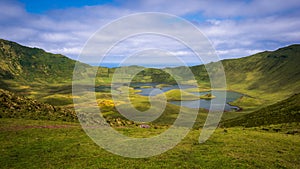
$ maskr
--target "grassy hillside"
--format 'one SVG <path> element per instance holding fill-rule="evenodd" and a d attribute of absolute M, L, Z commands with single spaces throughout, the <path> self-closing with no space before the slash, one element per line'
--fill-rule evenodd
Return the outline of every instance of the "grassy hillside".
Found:
<path fill-rule="evenodd" d="M 57 105 L 71 104 L 71 82 L 75 61 L 68 58 L 62 55 L 47 53 L 41 49 L 25 47 L 16 43 L 4 40 L 0 40 L 0 84 L 1 88 L 16 92 L 21 92 L 25 95 L 49 103 Z M 300 45 L 292 45 L 272 52 L 270 51 L 263 52 L 246 57 L 237 59 L 222 60 L 226 75 L 228 89 L 240 92 L 246 94 L 259 101 L 261 104 L 268 105 L 284 99 L 300 90 L 300 69 L 298 65 L 300 62 Z M 189 71 L 186 67 L 177 67 L 175 68 L 168 68 L 162 69 L 146 68 L 136 75 L 132 82 L 152 82 L 169 84 L 175 83 L 175 79 L 187 83 L 189 79 L 187 79 Z M 189 67 L 194 74 L 197 81 L 202 88 L 207 88 L 211 85 L 204 65 Z M 98 67 L 97 80 L 98 85 L 108 85 L 116 68 L 111 68 Z M 82 77 L 86 77 L 94 67 L 81 63 L 80 65 L 83 71 Z M 246 105 L 245 99 L 238 102 L 238 106 Z M 167 72 L 172 72 L 178 76 L 172 77 Z"/>
<path fill-rule="evenodd" d="M 39 120 L 50 120 L 73 121 L 77 121 L 77 118 L 75 113 L 73 109 L 71 108 L 62 108 L 43 103 L 37 101 L 23 96 L 19 96 L 11 92 L 4 90 L 0 89 L 0 118 L 19 118 Z"/>
<path fill-rule="evenodd" d="M 46 52 L 42 49 L 26 47 L 13 42 L 0 39 L 0 88 L 7 90 L 39 100 L 43 102 L 55 105 L 65 105 L 72 104 L 72 85 L 73 72 L 76 61 L 72 60 L 65 56 L 58 54 L 54 54 Z M 78 63 L 78 68 L 82 69 L 84 73 L 77 75 L 81 78 L 86 77 L 89 72 L 93 67 L 83 63 Z"/>
<path fill-rule="evenodd" d="M 236 59 L 223 60 L 228 86 L 231 89 L 255 91 L 263 91 L 266 93 L 276 92 L 279 88 L 282 90 L 287 90 L 289 92 L 293 92 L 299 90 L 300 74 L 300 70 L 298 64 L 300 61 L 300 45 L 291 45 L 272 52 L 269 51 L 256 54 L 247 57 Z M 60 82 L 71 80 L 74 67 L 75 61 L 68 58 L 62 55 L 48 53 L 41 49 L 25 47 L 14 42 L 4 40 L 0 40 L 0 75 L 1 79 L 12 79 L 28 81 L 32 83 L 35 81 Z M 137 74 L 133 81 L 134 82 L 158 82 L 175 83 L 174 79 L 166 72 L 172 72 L 180 77 L 174 77 L 180 80 L 185 80 L 189 71 L 186 67 L 178 67 L 174 68 L 168 68 L 162 69 L 147 68 Z M 209 81 L 206 70 L 204 65 L 189 67 L 194 74 L 197 81 L 202 84 L 209 84 Z M 97 74 L 104 79 L 112 76 L 116 68 L 109 69 L 100 67 Z M 91 66 L 82 63 L 81 66 L 85 69 L 91 68 Z"/>
<path fill-rule="evenodd" d="M 275 124 L 287 123 L 296 122 L 300 123 L 300 94 L 295 94 L 289 98 L 269 106 L 263 108 L 259 110 L 234 119 L 232 119 L 222 122 L 222 126 L 228 127 L 237 126 L 241 126 L 250 127 Z"/>
<path fill-rule="evenodd" d="M 41 49 L 22 46 L 16 43 L 0 39 L 0 75 L 1 79 L 14 79 L 18 80 L 32 82 L 41 80 L 47 82 L 57 82 L 69 81 L 72 79 L 72 75 L 75 63 L 75 61 L 68 58 L 62 55 L 58 54 L 52 54 L 45 51 Z M 90 67 L 87 65 L 82 63 L 82 67 Z"/>
<path fill-rule="evenodd" d="M 267 51 L 259 53 L 246 57 L 235 59 L 222 60 L 222 63 L 224 67 L 228 89 L 241 92 L 249 95 L 265 104 L 275 103 L 276 102 L 284 99 L 291 95 L 300 91 L 300 67 L 298 66 L 300 62 L 300 45 L 293 45 L 281 48 L 275 51 Z M 204 65 L 200 65 L 189 67 L 195 76 L 195 78 L 201 87 L 207 87 L 210 85 L 209 78 Z M 184 80 L 185 76 L 187 76 L 188 71 L 186 71 L 184 67 L 178 67 L 174 68 L 167 68 L 163 70 L 174 72 L 182 76 L 178 78 Z M 243 105 L 243 100 L 241 100 L 241 105 Z M 208 63 L 212 65 L 216 63 Z"/>
<path fill-rule="evenodd" d="M 264 52 L 253 55 L 248 57 L 236 59 L 222 61 L 225 69 L 228 87 L 231 89 L 236 90 L 247 93 L 254 96 L 266 99 L 270 101 L 282 100 L 292 94 L 297 93 L 300 89 L 300 69 L 299 65 L 300 61 L 300 45 L 290 45 L 292 46 L 284 47 L 272 52 Z"/>

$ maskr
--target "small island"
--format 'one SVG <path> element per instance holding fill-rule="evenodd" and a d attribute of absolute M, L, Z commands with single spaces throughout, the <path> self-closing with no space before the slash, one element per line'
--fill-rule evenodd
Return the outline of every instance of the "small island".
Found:
<path fill-rule="evenodd" d="M 140 86 L 141 89 L 146 88 L 153 88 L 153 86 Z"/>
<path fill-rule="evenodd" d="M 217 96 L 215 96 L 210 93 L 203 95 L 200 96 L 200 99 L 205 99 L 209 100 L 214 98 Z"/>
<path fill-rule="evenodd" d="M 200 97 L 196 95 L 189 93 L 179 89 L 173 89 L 168 91 L 163 94 L 160 94 L 156 96 L 159 97 L 162 95 L 165 95 L 167 100 L 170 101 L 181 101 L 186 100 L 184 101 L 189 100 L 196 100 L 200 99 Z"/>
<path fill-rule="evenodd" d="M 159 84 L 154 87 L 162 89 L 164 87 L 169 87 L 173 85 L 165 84 Z"/>

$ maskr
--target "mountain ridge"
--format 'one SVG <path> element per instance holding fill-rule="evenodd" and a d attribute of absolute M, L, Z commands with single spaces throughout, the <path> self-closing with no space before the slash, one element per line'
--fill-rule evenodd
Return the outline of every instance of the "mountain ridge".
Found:
<path fill-rule="evenodd" d="M 250 56 L 234 59 L 230 59 L 222 60 L 226 76 L 228 89 L 241 92 L 251 96 L 263 98 L 269 102 L 275 102 L 288 97 L 300 90 L 300 69 L 297 63 L 300 63 L 300 44 L 295 44 L 286 47 L 280 48 L 274 51 L 265 51 Z M 43 89 L 56 88 L 60 87 L 62 84 L 69 87 L 65 87 L 69 94 L 71 94 L 71 84 L 74 66 L 76 61 L 59 54 L 53 54 L 46 52 L 42 49 L 26 47 L 10 41 L 0 39 L 0 84 L 2 88 L 12 91 L 26 91 L 25 86 L 29 86 L 31 94 L 38 86 Z M 178 67 L 174 68 L 159 69 L 151 68 L 146 68 L 135 77 L 135 82 L 152 82 L 163 83 L 165 80 L 168 83 L 175 83 L 174 79 L 167 73 L 168 70 L 177 71 L 183 76 L 179 78 L 185 79 L 184 74 L 186 68 Z M 190 67 L 196 78 L 200 86 L 204 86 L 209 87 L 209 78 L 204 65 L 199 65 Z M 109 83 L 116 68 L 109 68 L 99 67 L 97 75 L 103 82 L 100 84 Z M 88 73 L 89 69 L 95 68 L 85 63 L 79 63 L 84 73 Z M 18 87 L 11 88 L 15 85 Z"/>
<path fill-rule="evenodd" d="M 75 66 L 76 61 L 69 58 L 63 55 L 59 54 L 54 54 L 47 52 L 42 49 L 38 48 L 33 48 L 21 45 L 17 43 L 1 39 L 0 40 L 0 77 L 3 79 L 33 80 L 40 78 L 47 81 L 51 82 L 51 80 L 56 81 L 64 81 L 64 78 L 67 78 L 67 80 L 71 80 L 71 76 L 73 72 L 74 64 Z M 89 67 L 89 65 L 83 63 L 79 63 L 84 67 Z"/>
<path fill-rule="evenodd" d="M 72 81 L 73 71 L 76 61 L 59 54 L 52 54 L 40 49 L 23 46 L 16 43 L 0 39 L 0 88 L 5 89 L 0 91 L 1 96 L 5 98 L 1 104 L 9 104 L 9 106 L 2 105 L 2 117 L 9 117 L 15 115 L 18 117 L 26 117 L 30 118 L 35 117 L 39 114 L 46 118 L 52 117 L 42 113 L 50 112 L 50 116 L 55 109 L 50 106 L 55 105 L 64 106 L 72 104 Z M 244 120 L 248 117 L 253 120 L 252 116 L 258 119 L 265 119 L 264 112 L 268 112 L 267 116 L 276 116 L 275 122 L 290 122 L 286 116 L 280 112 L 280 105 L 288 102 L 295 103 L 298 112 L 297 103 L 294 102 L 296 96 L 299 100 L 299 95 L 293 96 L 300 91 L 300 69 L 298 65 L 300 62 L 300 45 L 296 44 L 281 48 L 274 51 L 266 51 L 242 58 L 222 60 L 227 80 L 228 90 L 232 90 L 241 92 L 245 94 L 255 101 L 259 98 L 259 103 L 263 103 L 261 107 L 268 106 L 262 109 L 250 109 L 255 111 L 246 116 L 241 116 L 225 123 L 228 126 L 234 125 L 252 123 Z M 165 81 L 168 83 L 174 83 L 174 79 L 166 72 L 171 71 L 176 71 L 181 73 L 182 77 L 176 77 L 184 79 L 184 73 L 188 72 L 186 67 L 177 67 L 164 69 L 146 68 L 135 76 L 134 82 L 150 82 L 161 83 Z M 189 67 L 196 79 L 200 87 L 209 86 L 209 78 L 204 65 Z M 111 82 L 112 75 L 116 69 L 112 68 L 98 67 L 97 77 L 102 84 L 107 84 Z M 77 64 L 83 71 L 82 78 L 89 74 L 89 70 L 94 70 L 95 67 L 82 63 Z M 59 111 L 59 115 L 55 115 L 51 118 L 58 119 L 66 115 L 63 111 Z M 27 99 L 22 99 L 14 93 L 22 95 L 32 97 Z M 20 114 L 8 114 L 16 110 L 14 106 L 23 111 L 16 111 Z M 37 99 L 45 103 L 38 103 L 29 99 Z M 66 117 L 73 117 L 72 112 L 68 112 Z M 33 106 L 31 114 L 26 108 Z M 243 105 L 243 101 L 248 99 L 241 99 L 239 104 Z M 42 109 L 34 109 L 37 104 Z M 286 107 L 294 109 L 294 105 Z M 277 120 L 282 116 L 283 121 Z M 286 115 L 292 117 L 292 113 Z M 274 111 L 276 114 L 269 114 Z M 9 91 L 15 92 L 9 94 Z"/>

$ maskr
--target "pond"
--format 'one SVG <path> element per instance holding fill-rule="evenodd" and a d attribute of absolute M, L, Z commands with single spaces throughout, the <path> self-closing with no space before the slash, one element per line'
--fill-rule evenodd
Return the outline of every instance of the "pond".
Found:
<path fill-rule="evenodd" d="M 233 106 L 227 103 L 234 101 L 244 95 L 242 94 L 237 92 L 231 91 L 215 91 L 217 90 L 213 91 L 213 95 L 217 97 L 210 99 L 200 99 L 196 100 L 180 101 L 170 101 L 170 103 L 177 105 L 186 107 L 191 108 L 199 108 L 210 109 L 210 107 L 212 100 L 216 103 L 222 103 L 222 95 L 223 97 L 225 93 L 226 95 L 226 103 L 224 109 L 225 111 L 238 110 L 239 110 L 239 107 Z M 180 87 L 177 85 L 171 85 L 165 86 L 158 88 L 157 87 L 158 84 L 152 83 L 144 83 L 142 84 L 135 84 L 131 85 L 136 89 L 141 90 L 141 92 L 137 93 L 144 96 L 149 96 L 149 95 L 153 96 L 158 93 L 152 92 L 150 92 L 154 89 L 159 89 L 163 92 L 165 92 L 173 89 L 177 89 Z M 199 95 L 204 95 L 212 92 L 208 91 L 206 92 L 191 92 L 192 94 Z M 195 86 L 187 85 L 182 85 L 181 87 L 182 89 L 195 88 Z M 213 106 L 211 110 L 214 110 Z"/>

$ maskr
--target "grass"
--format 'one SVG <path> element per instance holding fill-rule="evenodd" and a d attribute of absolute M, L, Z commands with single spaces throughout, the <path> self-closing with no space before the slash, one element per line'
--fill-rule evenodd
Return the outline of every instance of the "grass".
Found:
<path fill-rule="evenodd" d="M 154 87 L 159 88 L 167 87 L 172 86 L 168 84 L 159 84 Z"/>
<path fill-rule="evenodd" d="M 140 86 L 140 88 L 154 88 L 151 86 Z"/>
<path fill-rule="evenodd" d="M 54 120 L 73 121 L 77 121 L 77 117 L 75 111 L 74 113 L 73 108 L 54 107 L 54 106 L 34 100 L 5 90 L 0 89 L 0 117 L 13 118 L 18 118 L 42 120 Z"/>
<path fill-rule="evenodd" d="M 225 133 L 223 129 L 218 129 L 206 143 L 202 144 L 197 143 L 201 127 L 205 121 L 207 113 L 203 110 L 200 111 L 194 128 L 184 140 L 173 149 L 160 155 L 149 158 L 139 159 L 126 158 L 114 155 L 98 147 L 83 131 L 78 123 L 71 123 L 52 121 L 47 121 L 16 119 L 0 119 L 0 148 L 1 152 L 0 163 L 2 168 L 216 168 L 222 166 L 222 168 L 266 168 L 299 168 L 300 138 L 299 134 L 292 135 L 285 133 L 298 131 L 299 124 L 285 126 L 281 127 L 275 125 L 243 129 L 243 127 L 227 128 Z M 176 118 L 179 107 L 175 105 L 168 104 L 162 116 L 154 122 L 150 129 L 142 129 L 135 125 L 115 126 L 118 131 L 126 135 L 133 137 L 149 137 L 163 132 Z M 112 105 L 110 101 L 111 95 L 108 93 L 97 93 L 98 102 L 109 109 L 103 114 L 117 119 L 122 116 L 115 111 L 112 111 Z M 148 97 L 137 95 L 133 89 L 130 89 L 130 98 L 133 104 L 136 108 L 145 110 L 149 106 Z M 237 116 L 241 112 L 226 112 L 222 119 L 228 119 Z M 278 128 L 282 129 L 279 133 L 274 131 Z M 160 127 L 153 128 L 156 126 L 166 126 Z"/>
<path fill-rule="evenodd" d="M 264 106 L 264 102 L 260 99 L 246 96 L 243 96 L 234 101 L 229 103 L 231 105 L 241 107 L 244 109 L 242 110 L 255 110 L 262 107 L 263 104 Z"/>
<path fill-rule="evenodd" d="M 173 101 L 188 100 L 196 100 L 200 99 L 200 97 L 196 95 L 189 93 L 183 90 L 177 89 L 174 89 L 170 90 L 166 92 L 164 92 L 165 95 L 167 100 L 169 101 Z M 160 94 L 157 96 L 162 95 L 164 94 Z"/>
<path fill-rule="evenodd" d="M 238 117 L 234 119 L 231 119 L 224 121 L 222 125 L 227 126 L 240 126 L 251 127 L 264 125 L 279 124 L 284 123 L 299 122 L 300 120 L 300 94 L 296 94 L 284 100 L 274 104 L 265 107 L 250 113 L 243 116 Z"/>
<path fill-rule="evenodd" d="M 218 129 L 206 143 L 198 145 L 198 137 L 207 115 L 207 111 L 199 109 L 199 114 L 193 129 L 185 139 L 173 149 L 161 155 L 145 159 L 133 159 L 120 157 L 107 152 L 96 145 L 85 134 L 78 123 L 70 123 L 54 121 L 40 121 L 40 119 L 48 120 L 68 120 L 69 112 L 64 110 L 72 109 L 72 88 L 71 84 L 74 62 L 65 56 L 48 53 L 40 49 L 24 47 L 12 42 L 0 40 L 4 50 L 0 52 L 0 77 L 0 87 L 40 101 L 63 107 L 54 107 L 21 97 L 12 97 L 13 99 L 0 102 L 5 104 L 2 108 L 0 114 L 0 168 L 220 168 L 282 168 L 300 168 L 299 103 L 299 95 L 294 96 L 290 100 L 286 98 L 299 91 L 300 82 L 298 65 L 300 46 L 296 45 L 283 48 L 273 52 L 262 52 L 249 57 L 222 61 L 227 78 L 228 90 L 238 91 L 247 95 L 231 103 L 242 107 L 243 112 L 225 112 L 222 118 L 228 126 L 245 126 L 251 128 L 235 127 L 224 129 Z M 110 89 L 108 85 L 111 81 L 114 69 L 92 67 L 81 63 L 82 74 L 77 77 L 83 84 L 88 84 L 89 80 L 83 77 L 89 77 L 94 70 L 98 69 L 97 76 L 95 82 L 100 92 L 96 93 L 98 103 L 102 106 L 104 115 L 119 132 L 132 137 L 147 137 L 161 133 L 174 122 L 178 115 L 179 107 L 168 103 L 161 117 L 150 123 L 151 129 L 142 129 L 134 124 L 127 125 L 127 121 L 116 111 L 111 101 Z M 189 84 L 193 82 L 186 78 L 189 72 L 184 66 L 175 68 L 167 68 L 163 70 L 148 68 L 137 74 L 133 82 L 151 82 L 162 83 L 157 87 L 162 87 L 175 83 L 174 78 L 164 71 L 174 72 L 180 75 L 176 78 Z M 204 65 L 190 67 L 201 88 L 188 89 L 184 91 L 176 90 L 171 90 L 165 93 L 168 100 L 194 100 L 200 97 L 186 92 L 210 90 L 210 83 Z M 151 106 L 147 97 L 134 94 L 139 91 L 131 88 L 122 87 L 115 91 L 121 93 L 129 89 L 130 99 L 136 109 L 146 111 Z M 22 119 L 7 119 L 3 117 L 24 118 Z M 126 106 L 126 103 L 119 102 L 118 104 Z M 84 86 L 91 89 L 95 86 Z M 186 108 L 183 110 L 188 112 L 191 110 Z M 25 119 L 39 119 L 35 121 Z M 281 100 L 283 102 L 272 104 Z M 259 110 L 263 106 L 268 106 Z"/>
<path fill-rule="evenodd" d="M 291 135 L 280 133 L 269 132 L 255 128 L 244 129 L 240 128 L 229 128 L 226 133 L 221 129 L 217 129 L 210 139 L 202 145 L 198 143 L 199 130 L 192 130 L 185 139 L 174 148 L 160 155 L 148 158 L 134 159 L 121 157 L 110 153 L 96 145 L 83 131 L 77 123 L 71 123 L 8 119 L 0 119 L 0 151 L 1 149 L 0 163 L 2 168 L 221 168 L 299 168 L 300 140 L 300 135 Z M 140 137 L 151 132 L 152 134 L 159 133 L 161 129 L 141 129 L 119 128 L 118 132 L 129 133 L 130 136 Z M 56 126 L 65 126 L 58 128 L 51 128 L 23 127 L 26 126 Z"/>
<path fill-rule="evenodd" d="M 73 99 L 72 95 L 62 94 L 52 94 L 54 95 L 50 95 L 42 98 L 41 100 L 42 102 L 57 106 L 59 106 L 72 105 L 73 103 Z"/>
<path fill-rule="evenodd" d="M 200 99 L 212 99 L 216 97 L 217 96 L 215 96 L 210 93 L 203 95 L 200 96 Z"/>

